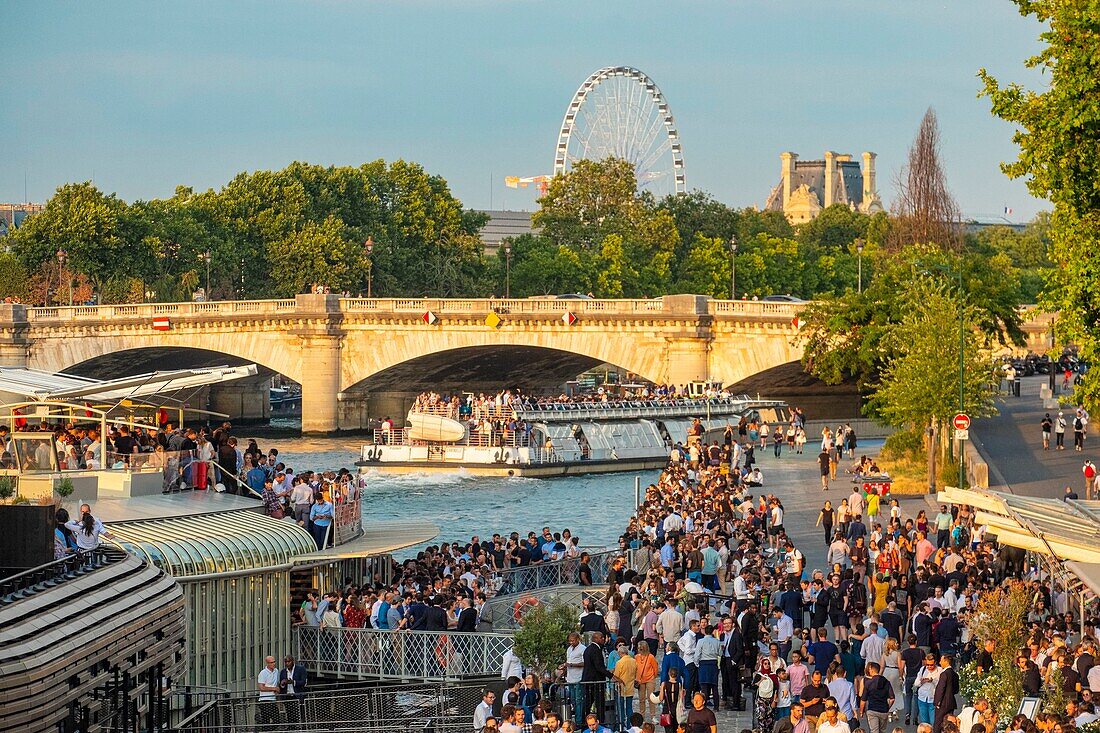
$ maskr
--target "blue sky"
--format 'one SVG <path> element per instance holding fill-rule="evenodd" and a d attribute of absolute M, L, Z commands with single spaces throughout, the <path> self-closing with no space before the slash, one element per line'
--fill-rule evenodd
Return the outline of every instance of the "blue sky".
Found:
<path fill-rule="evenodd" d="M 986 99 L 977 99 L 977 70 L 984 65 L 1003 80 L 1040 84 L 1043 77 L 1023 69 L 1023 59 L 1038 50 L 1039 25 L 1019 16 L 1010 0 L 786 0 L 584 2 L 516 0 L 245 2 L 0 2 L 0 100 L 0 201 L 24 200 L 42 201 L 63 182 L 90 179 L 127 200 L 169 196 L 177 184 L 218 188 L 240 170 L 277 169 L 294 160 L 338 166 L 381 158 L 414 160 L 446 178 L 467 206 L 517 208 L 533 208 L 533 195 L 503 187 L 503 176 L 549 173 L 561 117 L 576 88 L 592 70 L 609 65 L 635 65 L 656 80 L 677 117 L 689 184 L 735 206 L 761 205 L 779 176 L 779 153 L 787 149 L 815 159 L 825 150 L 878 153 L 879 189 L 889 203 L 894 179 L 926 107 L 937 108 L 949 183 L 966 214 L 994 216 L 1010 205 L 1013 220 L 1026 220 L 1045 204 L 1030 197 L 1022 182 L 1005 179 L 997 164 L 1015 157 L 1011 126 L 991 117 Z"/>

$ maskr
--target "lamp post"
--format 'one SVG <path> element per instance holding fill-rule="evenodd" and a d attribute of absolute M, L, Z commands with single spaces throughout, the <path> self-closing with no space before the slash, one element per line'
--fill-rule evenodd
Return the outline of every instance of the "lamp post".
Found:
<path fill-rule="evenodd" d="M 364 245 L 367 256 L 367 264 L 368 288 L 367 297 L 372 298 L 372 279 L 373 259 L 372 259 L 374 244 L 372 236 L 369 235 Z"/>
<path fill-rule="evenodd" d="M 855 241 L 857 252 L 857 267 L 858 271 L 857 280 L 857 292 L 862 294 L 862 254 L 864 247 L 864 242 L 861 238 L 857 238 Z"/>
<path fill-rule="evenodd" d="M 208 250 L 199 255 L 199 260 L 205 263 L 206 276 L 205 280 L 204 299 L 207 302 L 211 301 L 210 281 L 211 277 L 211 263 L 212 257 L 211 252 Z"/>
<path fill-rule="evenodd" d="M 505 295 L 505 299 L 510 299 L 510 271 L 511 247 L 511 242 L 504 242 L 504 250 L 506 258 L 506 272 Z"/>
<path fill-rule="evenodd" d="M 59 264 L 58 299 L 60 299 L 61 285 L 64 276 L 63 273 L 65 264 L 67 260 L 67 254 L 64 249 L 59 249 L 56 254 Z M 72 307 L 72 283 L 70 277 L 68 288 L 69 302 L 69 306 Z"/>
<path fill-rule="evenodd" d="M 736 257 L 738 246 L 736 235 L 730 237 L 729 245 L 731 256 L 731 300 L 736 300 Z"/>

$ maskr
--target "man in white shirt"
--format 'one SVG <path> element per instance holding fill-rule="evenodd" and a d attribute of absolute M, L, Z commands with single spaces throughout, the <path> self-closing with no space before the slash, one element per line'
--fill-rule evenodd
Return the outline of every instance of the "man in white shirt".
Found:
<path fill-rule="evenodd" d="M 276 666 L 276 658 L 268 655 L 265 659 L 265 666 L 259 673 L 257 677 L 257 686 L 259 693 L 256 711 L 256 719 L 257 725 L 274 724 L 277 720 L 276 695 L 279 691 L 279 672 Z"/>
<path fill-rule="evenodd" d="M 698 667 L 696 660 L 697 633 L 701 623 L 697 620 L 691 620 L 688 630 L 684 632 L 677 643 L 681 656 L 685 662 L 684 675 L 684 690 L 694 690 L 698 680 Z"/>
<path fill-rule="evenodd" d="M 677 609 L 673 598 L 667 598 L 666 607 L 659 616 L 655 626 L 658 635 L 658 639 L 662 647 L 666 641 L 678 641 L 683 632 L 684 626 L 684 618 Z"/>
<path fill-rule="evenodd" d="M 849 511 L 852 516 L 858 515 L 862 516 L 864 512 L 865 502 L 862 494 L 858 488 L 854 488 L 848 499 Z"/>
<path fill-rule="evenodd" d="M 524 679 L 523 670 L 521 661 L 511 648 L 504 653 L 502 660 L 502 673 L 501 678 L 506 680 L 510 677 L 515 677 L 519 679 Z"/>
<path fill-rule="evenodd" d="M 963 708 L 959 715 L 959 733 L 970 733 L 974 725 L 982 722 L 982 717 L 989 708 L 988 701 L 983 698 L 979 698 L 974 701 L 973 705 L 969 705 Z"/>
<path fill-rule="evenodd" d="M 580 635 L 573 631 L 568 638 L 568 645 L 566 651 L 565 674 L 566 682 L 569 686 L 569 693 L 574 705 L 578 726 L 582 724 L 584 711 L 584 688 L 581 683 L 584 666 L 584 657 L 585 645 L 580 643 Z"/>
<path fill-rule="evenodd" d="M 474 733 L 480 733 L 485 726 L 487 718 L 492 717 L 492 706 L 495 699 L 495 693 L 489 690 L 484 690 L 482 700 L 475 709 L 473 717 L 473 725 Z"/>
<path fill-rule="evenodd" d="M 669 514 L 664 521 L 664 530 L 666 534 L 679 534 L 683 529 L 684 525 L 682 517 L 674 510 L 671 510 Z"/>
<path fill-rule="evenodd" d="M 860 651 L 860 657 L 866 662 L 874 662 L 878 663 L 881 659 L 885 643 L 885 640 L 878 633 L 878 623 L 873 621 L 868 625 L 867 635 L 862 641 Z"/>

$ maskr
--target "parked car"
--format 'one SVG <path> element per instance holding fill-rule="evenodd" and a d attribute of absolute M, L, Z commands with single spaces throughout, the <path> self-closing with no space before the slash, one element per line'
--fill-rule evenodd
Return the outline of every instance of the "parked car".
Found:
<path fill-rule="evenodd" d="M 762 297 L 760 301 L 771 302 L 805 303 L 806 300 L 788 294 L 786 295 L 767 295 Z"/>

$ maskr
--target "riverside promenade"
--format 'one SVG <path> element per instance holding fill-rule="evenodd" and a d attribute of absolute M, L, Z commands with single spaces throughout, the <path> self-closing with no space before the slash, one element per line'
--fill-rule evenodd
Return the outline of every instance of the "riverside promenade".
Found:
<path fill-rule="evenodd" d="M 1084 460 L 1100 461 L 1100 437 L 1095 426 L 1099 416 L 1092 416 L 1083 452 L 1073 450 L 1072 420 L 1073 408 L 1069 404 L 1061 407 L 1067 418 L 1066 450 L 1058 451 L 1052 446 L 1048 452 L 1042 449 L 1040 422 L 1046 412 L 1056 419 L 1059 408 L 1047 409 L 1040 398 L 1040 388 L 1049 382 L 1046 374 L 1021 379 L 1021 397 L 1005 397 L 998 403 L 999 415 L 974 421 L 971 434 L 977 438 L 975 446 L 989 465 L 989 488 L 1009 491 L 1021 495 L 1046 498 L 1061 497 L 1066 486 L 1070 486 L 1084 499 L 1084 482 L 1082 471 Z"/>

